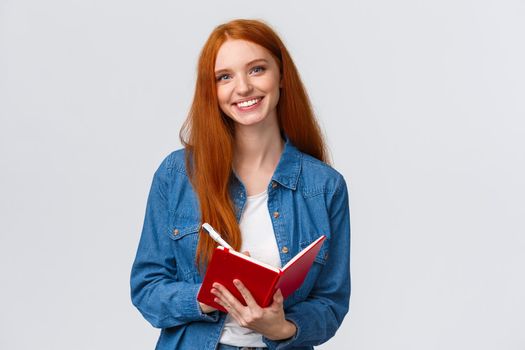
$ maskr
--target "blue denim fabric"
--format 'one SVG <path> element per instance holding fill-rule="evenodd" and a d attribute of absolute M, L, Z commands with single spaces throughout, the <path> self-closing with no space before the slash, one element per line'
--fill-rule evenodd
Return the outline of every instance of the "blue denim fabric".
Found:
<path fill-rule="evenodd" d="M 302 286 L 284 301 L 286 318 L 297 326 L 297 333 L 290 339 L 275 341 L 263 337 L 264 343 L 271 349 L 309 349 L 328 340 L 335 334 L 349 308 L 350 288 L 350 220 L 348 195 L 346 183 L 342 175 L 326 164 L 301 152 L 288 139 L 278 165 L 268 186 L 268 205 L 283 266 L 302 249 L 323 234 L 328 236 Z M 143 228 L 131 275 L 131 300 L 148 322 L 161 330 L 156 350 L 190 349 L 213 350 L 217 347 L 225 319 L 225 314 L 217 311 L 207 314 L 202 313 L 196 298 L 202 279 L 195 265 L 195 257 L 200 221 L 200 212 L 197 198 L 186 174 L 184 150 L 178 150 L 166 157 L 154 175 L 148 199 Z M 246 199 L 246 190 L 242 183 L 233 175 L 230 184 L 230 190 L 236 209 L 237 220 L 240 219 Z"/>

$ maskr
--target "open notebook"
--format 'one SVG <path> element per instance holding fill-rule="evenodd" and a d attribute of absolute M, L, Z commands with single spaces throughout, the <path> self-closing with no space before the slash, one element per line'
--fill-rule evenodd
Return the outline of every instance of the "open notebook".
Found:
<path fill-rule="evenodd" d="M 214 282 L 218 282 L 224 286 L 241 302 L 246 305 L 242 296 L 233 283 L 233 279 L 238 279 L 244 284 L 261 307 L 268 307 L 272 302 L 274 293 L 280 288 L 284 298 L 288 296 L 301 286 L 317 255 L 326 237 L 322 235 L 290 260 L 283 268 L 277 268 L 236 251 L 220 246 L 215 249 L 209 264 L 202 284 L 197 297 L 199 301 L 222 311 L 227 312 L 222 306 L 214 302 L 215 297 L 210 291 Z"/>

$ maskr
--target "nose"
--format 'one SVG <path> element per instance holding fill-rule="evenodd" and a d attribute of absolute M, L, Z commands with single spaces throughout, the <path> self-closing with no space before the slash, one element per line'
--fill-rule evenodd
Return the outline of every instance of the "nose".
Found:
<path fill-rule="evenodd" d="M 237 81 L 236 88 L 236 92 L 240 95 L 245 95 L 250 93 L 252 89 L 252 86 L 249 77 L 243 75 L 239 75 Z"/>

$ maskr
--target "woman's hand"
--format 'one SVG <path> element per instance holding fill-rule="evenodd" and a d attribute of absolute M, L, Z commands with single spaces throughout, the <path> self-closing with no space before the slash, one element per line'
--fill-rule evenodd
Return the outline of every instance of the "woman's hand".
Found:
<path fill-rule="evenodd" d="M 211 292 L 216 296 L 215 301 L 226 309 L 233 318 L 237 321 L 239 325 L 253 330 L 272 340 L 278 340 L 290 338 L 296 333 L 296 325 L 285 319 L 283 304 L 283 297 L 280 289 L 274 294 L 272 304 L 266 308 L 261 308 L 254 299 L 248 289 L 237 279 L 232 281 L 243 297 L 247 305 L 246 307 L 230 293 L 225 287 L 218 283 L 214 283 Z"/>
<path fill-rule="evenodd" d="M 213 307 L 208 305 L 201 302 L 199 302 L 199 304 L 200 308 L 203 313 L 208 313 L 218 310 L 214 308 Z"/>
<path fill-rule="evenodd" d="M 213 307 L 203 303 L 199 302 L 199 307 L 200 305 L 201 310 L 203 313 L 207 313 L 212 312 L 217 310 L 217 309 Z M 249 252 L 250 251 L 243 251 L 242 254 L 249 256 L 251 256 Z"/>

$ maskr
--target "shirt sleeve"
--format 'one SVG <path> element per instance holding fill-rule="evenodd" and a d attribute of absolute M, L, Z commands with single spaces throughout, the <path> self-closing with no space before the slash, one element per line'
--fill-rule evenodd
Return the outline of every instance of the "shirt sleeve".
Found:
<path fill-rule="evenodd" d="M 329 204 L 331 239 L 328 258 L 316 281 L 312 290 L 306 300 L 297 303 L 285 310 L 285 318 L 295 324 L 297 328 L 296 334 L 288 339 L 275 342 L 263 336 L 263 340 L 269 349 L 283 350 L 301 347 L 311 347 L 325 342 L 333 336 L 341 324 L 349 308 L 350 289 L 350 217 L 348 192 L 345 180 L 341 175 L 338 185 Z"/>
<path fill-rule="evenodd" d="M 168 226 L 168 215 L 167 196 L 168 156 L 162 163 L 154 175 L 147 202 L 145 217 L 142 231 L 136 255 L 131 271 L 130 281 L 132 302 L 151 325 L 157 328 L 168 328 L 195 321 L 218 322 L 220 312 L 216 311 L 206 314 L 202 312 L 196 297 L 201 285 L 180 281 L 177 277 L 176 261 L 168 235 L 166 234 Z"/>

